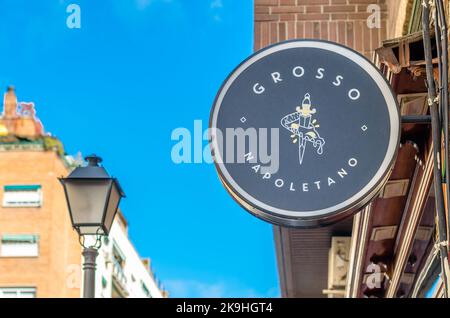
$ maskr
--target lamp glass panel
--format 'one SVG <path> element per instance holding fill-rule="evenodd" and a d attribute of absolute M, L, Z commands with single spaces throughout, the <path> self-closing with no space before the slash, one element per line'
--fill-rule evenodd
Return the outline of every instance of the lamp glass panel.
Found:
<path fill-rule="evenodd" d="M 113 182 L 113 183 L 109 200 L 104 224 L 107 230 L 109 231 L 112 225 L 116 211 L 117 210 L 120 199 L 121 198 L 120 193 L 115 182 Z"/>
<path fill-rule="evenodd" d="M 79 229 L 79 234 L 82 235 L 101 235 L 105 234 L 103 230 L 100 226 L 80 226 Z"/>
<path fill-rule="evenodd" d="M 65 182 L 68 200 L 70 205 L 74 225 L 84 224 L 100 225 L 102 221 L 108 192 L 110 187 L 111 180 L 88 180 L 67 180 Z"/>

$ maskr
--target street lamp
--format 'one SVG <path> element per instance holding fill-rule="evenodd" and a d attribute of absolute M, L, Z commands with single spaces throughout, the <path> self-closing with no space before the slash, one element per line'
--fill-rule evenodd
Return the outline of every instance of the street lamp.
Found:
<path fill-rule="evenodd" d="M 101 243 L 101 236 L 108 235 L 110 230 L 121 199 L 125 195 L 117 179 L 111 177 L 103 167 L 98 164 L 103 160 L 95 155 L 90 155 L 84 159 L 89 163 L 85 166 L 78 167 L 71 172 L 67 178 L 58 178 L 63 186 L 73 228 L 78 232 L 83 249 L 84 262 L 83 266 L 84 272 L 84 298 L 93 298 L 95 294 L 95 262 Z M 85 235 L 96 235 L 96 242 L 91 246 L 85 246 Z"/>

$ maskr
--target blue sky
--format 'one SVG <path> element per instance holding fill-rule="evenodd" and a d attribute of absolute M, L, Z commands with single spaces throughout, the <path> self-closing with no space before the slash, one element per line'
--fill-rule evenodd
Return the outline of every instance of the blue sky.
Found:
<path fill-rule="evenodd" d="M 69 154 L 94 152 L 102 156 L 107 169 L 120 180 L 128 197 L 120 204 L 130 224 L 130 236 L 142 256 L 150 256 L 158 277 L 174 297 L 216 297 L 279 296 L 273 238 L 271 226 L 249 215 L 230 198 L 220 183 L 214 168 L 211 164 L 174 164 L 171 159 L 171 149 L 176 142 L 171 140 L 172 129 L 183 127 L 193 130 L 195 120 L 203 120 L 203 129 L 207 128 L 209 113 L 215 94 L 228 73 L 252 51 L 253 0 L 115 0 L 103 1 L 81 0 L 46 0 L 42 1 L 0 0 L 0 87 L 15 85 L 19 101 L 35 101 L 38 115 L 48 130 L 62 140 Z M 81 29 L 68 29 L 66 7 L 73 2 L 81 7 Z"/>

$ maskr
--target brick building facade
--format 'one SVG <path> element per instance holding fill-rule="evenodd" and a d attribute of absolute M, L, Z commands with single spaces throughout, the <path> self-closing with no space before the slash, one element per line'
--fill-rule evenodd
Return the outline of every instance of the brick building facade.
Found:
<path fill-rule="evenodd" d="M 370 59 L 374 50 L 380 46 L 382 40 L 386 39 L 387 35 L 388 7 L 385 0 L 255 0 L 254 35 L 254 49 L 257 50 L 271 44 L 281 41 L 299 38 L 312 38 L 333 41 L 355 49 Z M 374 14 L 374 19 L 380 18 L 379 22 L 380 28 L 374 27 L 368 27 L 368 18 Z"/>
<path fill-rule="evenodd" d="M 46 298 L 50 297 L 79 298 L 82 293 L 82 256 L 78 235 L 72 228 L 64 192 L 57 178 L 66 175 L 80 162 L 65 154 L 62 143 L 57 139 L 44 132 L 42 124 L 36 116 L 33 103 L 19 103 L 12 86 L 4 96 L 3 111 L 0 116 L 0 298 L 31 297 Z M 96 297 L 168 297 L 152 272 L 149 259 L 141 259 L 138 253 L 129 239 L 127 221 L 119 210 L 108 239 L 105 237 L 97 259 L 96 284 Z"/>
<path fill-rule="evenodd" d="M 281 41 L 296 39 L 317 39 L 335 42 L 356 50 L 370 60 L 374 60 L 375 50 L 382 46 L 383 41 L 390 38 L 402 36 L 405 32 L 404 27 L 407 23 L 406 7 L 411 6 L 411 0 L 254 0 L 254 51 L 258 50 Z M 274 232 L 281 291 L 283 297 L 324 297 L 328 296 L 343 297 L 343 293 L 330 295 L 327 290 L 327 280 L 329 272 L 329 253 L 333 236 L 341 236 L 347 238 L 351 237 L 353 220 L 351 218 L 332 226 L 325 228 L 302 230 L 274 226 Z"/>
<path fill-rule="evenodd" d="M 67 174 L 67 169 L 55 152 L 41 151 L 24 146 L 14 151 L 1 152 L 0 159 L 0 185 L 0 197 L 4 197 L 5 187 L 21 185 L 39 185 L 43 194 L 41 206 L 31 207 L 12 207 L 0 206 L 0 218 L 2 243 L 4 247 L 6 235 L 21 235 L 36 236 L 38 252 L 32 256 L 24 257 L 8 257 L 3 254 L 0 258 L 0 284 L 4 291 L 8 288 L 14 291 L 18 288 L 29 288 L 35 291 L 35 297 L 80 297 L 80 286 L 75 283 L 71 284 L 70 280 L 74 278 L 72 272 L 81 261 L 81 250 L 76 233 L 72 230 L 63 192 L 56 177 Z"/>
<path fill-rule="evenodd" d="M 79 278 L 80 272 L 76 270 L 81 261 L 81 250 L 76 233 L 72 230 L 64 194 L 57 177 L 66 175 L 69 170 L 62 157 L 62 144 L 50 136 L 44 136 L 40 122 L 35 116 L 34 105 L 26 103 L 30 111 L 26 113 L 17 111 L 19 105 L 13 88 L 9 88 L 5 95 L 3 115 L 0 119 L 0 126 L 3 133 L 0 138 L 0 196 L 1 200 L 0 209 L 0 297 L 80 297 Z"/>

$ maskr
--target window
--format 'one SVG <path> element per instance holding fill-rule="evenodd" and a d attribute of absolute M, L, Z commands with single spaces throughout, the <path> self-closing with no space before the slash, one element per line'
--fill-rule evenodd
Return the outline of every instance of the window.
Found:
<path fill-rule="evenodd" d="M 125 256 L 118 246 L 114 240 L 113 241 L 112 259 L 113 263 L 113 276 L 119 284 L 123 287 L 125 287 L 127 283 L 127 279 L 124 272 L 125 260 Z"/>
<path fill-rule="evenodd" d="M 36 288 L 29 287 L 25 288 L 21 287 L 8 287 L 6 288 L 0 288 L 0 298 L 35 298 L 36 296 Z"/>
<path fill-rule="evenodd" d="M 143 281 L 141 279 L 141 286 L 144 293 L 147 297 L 152 298 L 150 294 L 150 291 L 149 290 Z"/>
<path fill-rule="evenodd" d="M 122 268 L 125 266 L 125 262 L 126 258 L 125 255 L 119 247 L 117 243 L 113 239 L 113 251 L 112 249 L 113 262 L 116 263 Z"/>
<path fill-rule="evenodd" d="M 4 186 L 3 207 L 38 207 L 42 206 L 42 190 L 40 185 L 8 185 Z"/>
<path fill-rule="evenodd" d="M 39 237 L 36 235 L 18 235 L 3 235 L 1 239 L 0 252 L 0 257 L 35 257 L 39 255 L 38 245 Z"/>

